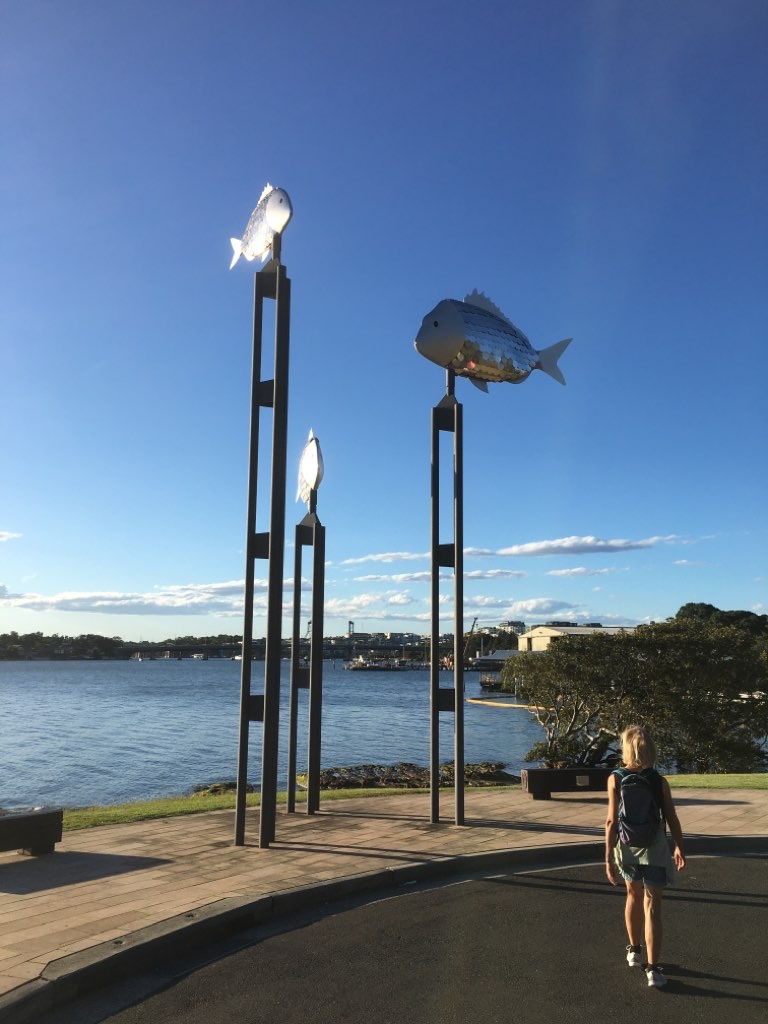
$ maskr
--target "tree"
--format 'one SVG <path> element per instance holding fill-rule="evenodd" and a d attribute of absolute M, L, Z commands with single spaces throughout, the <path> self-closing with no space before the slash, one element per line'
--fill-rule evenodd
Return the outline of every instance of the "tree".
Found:
<path fill-rule="evenodd" d="M 501 674 L 505 690 L 514 688 L 544 730 L 545 736 L 526 756 L 550 766 L 612 764 L 618 756 L 618 738 L 624 727 L 635 722 L 647 725 L 655 736 L 662 763 L 679 771 L 724 772 L 764 770 L 768 765 L 766 750 L 768 731 L 768 655 L 764 644 L 755 641 L 752 632 L 699 619 L 684 618 L 637 628 L 633 633 L 556 638 L 545 652 L 524 653 L 509 664 Z"/>
<path fill-rule="evenodd" d="M 768 615 L 759 615 L 751 611 L 737 610 L 721 610 L 710 604 L 702 603 L 689 603 L 682 606 L 676 614 L 676 619 L 690 619 L 709 622 L 713 624 L 734 626 L 756 637 L 768 638 Z"/>

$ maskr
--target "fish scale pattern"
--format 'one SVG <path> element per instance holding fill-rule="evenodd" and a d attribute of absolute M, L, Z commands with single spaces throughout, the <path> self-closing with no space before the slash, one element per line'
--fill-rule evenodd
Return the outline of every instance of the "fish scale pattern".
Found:
<path fill-rule="evenodd" d="M 464 303 L 461 309 L 466 341 L 450 367 L 459 375 L 471 369 L 473 377 L 491 382 L 524 380 L 536 366 L 538 356 L 523 333 L 511 324 L 478 307 Z"/>

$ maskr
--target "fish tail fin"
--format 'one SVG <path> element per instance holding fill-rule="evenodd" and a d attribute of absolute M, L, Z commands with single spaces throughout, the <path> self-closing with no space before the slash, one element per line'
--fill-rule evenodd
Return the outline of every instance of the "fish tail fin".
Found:
<path fill-rule="evenodd" d="M 233 250 L 233 255 L 229 269 L 232 269 L 238 261 L 242 253 L 242 243 L 240 239 L 232 238 L 230 240 Z"/>
<path fill-rule="evenodd" d="M 560 357 L 573 339 L 568 338 L 561 341 L 545 349 L 538 352 L 538 360 L 537 367 L 552 377 L 561 384 L 565 385 L 566 381 L 562 373 L 557 364 Z"/>

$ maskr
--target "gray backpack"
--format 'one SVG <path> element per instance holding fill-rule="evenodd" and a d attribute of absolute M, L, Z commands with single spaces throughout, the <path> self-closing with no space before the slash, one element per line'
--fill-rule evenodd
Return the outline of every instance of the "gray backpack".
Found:
<path fill-rule="evenodd" d="M 654 769 L 646 769 L 641 772 L 633 772 L 623 768 L 617 768 L 613 774 L 619 778 L 619 805 L 618 828 L 620 840 L 623 844 L 643 848 L 650 846 L 663 821 L 661 777 Z"/>

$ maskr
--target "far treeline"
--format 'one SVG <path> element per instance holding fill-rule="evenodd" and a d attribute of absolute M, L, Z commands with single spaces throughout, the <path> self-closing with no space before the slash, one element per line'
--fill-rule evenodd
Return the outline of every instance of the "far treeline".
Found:
<path fill-rule="evenodd" d="M 47 660 L 77 659 L 106 660 L 126 658 L 128 654 L 124 652 L 125 641 L 119 637 L 108 637 L 92 634 L 84 634 L 74 637 L 57 635 L 47 636 L 40 632 L 25 634 L 11 633 L 0 634 L 0 660 L 22 660 L 26 659 Z M 194 648 L 200 645 L 221 646 L 239 645 L 242 637 L 229 635 L 197 638 L 190 636 L 163 641 L 170 646 L 186 646 Z M 152 647 L 162 647 L 162 644 L 153 644 Z"/>
<path fill-rule="evenodd" d="M 556 637 L 545 652 L 524 653 L 508 661 L 502 673 L 502 686 L 528 705 L 546 736 L 527 753 L 527 759 L 551 767 L 617 765 L 620 761 L 619 735 L 628 724 L 643 724 L 653 731 L 663 768 L 683 773 L 732 773 L 768 771 L 768 616 L 739 611 L 722 611 L 709 604 L 686 603 L 672 620 L 637 627 L 633 632 Z"/>

